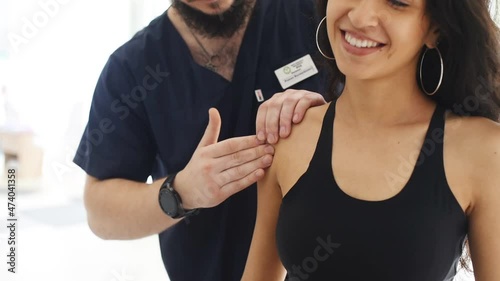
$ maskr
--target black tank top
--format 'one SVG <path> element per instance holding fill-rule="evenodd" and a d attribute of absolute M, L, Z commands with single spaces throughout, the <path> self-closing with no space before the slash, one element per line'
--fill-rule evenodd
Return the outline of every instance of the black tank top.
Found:
<path fill-rule="evenodd" d="M 467 218 L 448 185 L 445 175 L 443 160 L 444 109 L 438 106 L 433 115 L 419 157 L 409 180 L 403 189 L 394 197 L 381 201 L 367 201 L 351 197 L 341 190 L 334 179 L 331 162 L 332 156 L 333 124 L 336 103 L 332 102 L 326 112 L 315 152 L 307 170 L 283 199 L 280 209 L 276 235 L 279 255 L 288 273 L 288 280 L 293 281 L 305 280 L 312 281 L 365 281 L 369 280 L 392 281 L 435 281 L 452 280 L 462 252 L 467 231 Z"/>

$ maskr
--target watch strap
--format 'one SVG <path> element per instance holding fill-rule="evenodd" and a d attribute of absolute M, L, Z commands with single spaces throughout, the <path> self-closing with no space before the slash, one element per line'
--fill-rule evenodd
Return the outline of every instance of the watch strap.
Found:
<path fill-rule="evenodd" d="M 184 209 L 182 205 L 182 199 L 178 193 L 175 189 L 173 185 L 173 183 L 177 174 L 178 173 L 176 173 L 168 175 L 162 186 L 160 190 L 165 189 L 167 190 L 165 191 L 171 193 L 173 197 L 174 197 L 177 204 L 177 212 L 174 214 L 168 214 L 162 207 L 162 209 L 165 213 L 175 219 L 191 216 L 197 214 L 199 211 L 199 209 Z M 161 195 L 161 190 L 160 193 Z"/>

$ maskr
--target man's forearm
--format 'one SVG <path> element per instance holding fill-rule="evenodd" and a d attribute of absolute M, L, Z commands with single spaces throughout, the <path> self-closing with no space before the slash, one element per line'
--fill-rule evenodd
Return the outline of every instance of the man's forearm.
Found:
<path fill-rule="evenodd" d="M 162 212 L 158 202 L 158 193 L 163 180 L 159 180 L 151 184 L 140 183 L 128 180 L 120 179 L 113 179 L 101 181 L 88 176 L 85 188 L 84 200 L 90 228 L 97 236 L 103 239 L 115 239 L 119 240 L 136 239 L 160 233 L 169 227 L 180 221 L 172 219 Z"/>

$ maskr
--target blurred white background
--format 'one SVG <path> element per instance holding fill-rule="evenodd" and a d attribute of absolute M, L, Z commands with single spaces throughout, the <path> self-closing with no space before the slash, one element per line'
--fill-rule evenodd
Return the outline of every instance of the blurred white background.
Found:
<path fill-rule="evenodd" d="M 156 236 L 134 241 L 103 241 L 95 237 L 88 228 L 82 201 L 84 173 L 71 161 L 86 123 L 93 92 L 97 79 L 110 54 L 150 21 L 164 12 L 170 4 L 170 0 L 21 0 L 0 0 L 0 129 L 0 136 L 5 154 L 0 154 L 0 280 L 107 281 L 131 281 L 168 280 L 162 264 Z M 18 175 L 16 202 L 18 252 L 17 257 L 17 274 L 7 274 L 7 180 L 3 172 L 6 159 L 7 164 L 28 172 L 24 175 Z M 471 280 L 461 276 L 458 280 Z"/>
<path fill-rule="evenodd" d="M 93 235 L 87 225 L 82 199 L 84 172 L 71 162 L 87 120 L 93 91 L 99 75 L 110 54 L 150 21 L 164 12 L 170 4 L 170 0 L 100 0 L 0 0 L 0 138 L 6 146 L 4 153 L 11 154 L 35 151 L 28 156 L 19 155 L 18 159 L 7 163 L 18 167 L 18 174 L 16 202 L 17 228 L 17 275 L 7 273 L 7 180 L 4 172 L 4 155 L 0 159 L 0 272 L 0 280 L 109 281 L 129 281 L 168 280 L 161 259 L 157 236 L 133 241 L 103 241 Z M 24 162 L 33 163 L 39 160 L 41 164 L 26 168 Z"/>

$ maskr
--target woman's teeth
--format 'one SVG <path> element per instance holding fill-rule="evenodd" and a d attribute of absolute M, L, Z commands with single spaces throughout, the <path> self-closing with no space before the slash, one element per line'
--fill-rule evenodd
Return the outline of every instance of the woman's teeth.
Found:
<path fill-rule="evenodd" d="M 363 40 L 357 39 L 352 36 L 347 32 L 345 32 L 345 40 L 351 45 L 360 48 L 371 48 L 380 46 L 382 44 L 369 40 Z"/>

